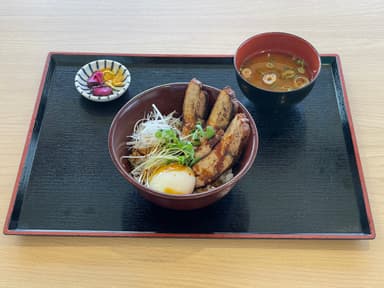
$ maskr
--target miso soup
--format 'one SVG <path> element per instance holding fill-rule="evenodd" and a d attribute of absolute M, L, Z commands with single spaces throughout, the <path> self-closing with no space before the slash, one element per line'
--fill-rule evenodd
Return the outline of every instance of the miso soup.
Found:
<path fill-rule="evenodd" d="M 303 59 L 287 54 L 272 52 L 266 52 L 253 55 L 245 60 L 240 69 L 241 76 L 256 87 L 271 91 L 285 92 L 301 88 L 310 83 L 312 75 Z"/>

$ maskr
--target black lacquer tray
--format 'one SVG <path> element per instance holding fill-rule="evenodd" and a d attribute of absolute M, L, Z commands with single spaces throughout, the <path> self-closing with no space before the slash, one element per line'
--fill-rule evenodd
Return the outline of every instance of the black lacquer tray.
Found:
<path fill-rule="evenodd" d="M 276 113 L 260 113 L 242 94 L 237 85 L 231 56 L 169 55 L 118 55 L 63 53 L 50 53 L 47 62 L 7 218 L 4 229 L 4 234 L 37 235 L 130 236 L 153 237 L 230 238 L 308 238 L 373 239 L 375 234 L 345 90 L 338 55 L 322 55 L 322 72 L 310 95 L 303 101 L 287 111 Z M 174 211 L 158 207 L 141 198 L 135 188 L 125 181 L 115 168 L 109 156 L 107 141 L 109 127 L 115 114 L 129 98 L 142 91 L 156 85 L 173 82 L 187 82 L 195 76 L 206 84 L 220 88 L 230 84 L 236 92 L 239 99 L 252 113 L 258 127 L 260 139 L 259 153 L 251 170 L 227 196 L 210 207 L 193 211 Z M 80 96 L 74 86 L 74 75 L 80 67 L 90 61 L 104 58 L 116 60 L 127 66 L 133 77 L 128 92 L 123 97 L 108 103 L 94 103 Z"/>

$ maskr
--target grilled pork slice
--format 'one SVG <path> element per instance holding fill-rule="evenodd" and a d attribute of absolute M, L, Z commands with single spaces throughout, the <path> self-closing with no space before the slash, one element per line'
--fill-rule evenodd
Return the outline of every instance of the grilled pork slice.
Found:
<path fill-rule="evenodd" d="M 220 140 L 225 130 L 229 124 L 232 119 L 238 108 L 237 102 L 231 101 L 236 98 L 235 93 L 231 88 L 227 86 L 221 91 L 212 109 L 207 121 L 206 125 L 214 128 L 216 135 L 211 139 L 207 140 L 203 140 L 199 147 L 195 150 L 195 157 L 200 160 L 210 153 L 212 149 Z"/>
<path fill-rule="evenodd" d="M 205 119 L 207 112 L 207 96 L 203 90 L 202 92 L 202 83 L 198 80 L 194 78 L 190 81 L 186 90 L 185 96 L 183 104 L 183 120 L 182 135 L 185 136 L 190 134 L 194 130 L 196 125 L 198 122 L 203 123 Z"/>
<path fill-rule="evenodd" d="M 235 99 L 235 92 L 228 86 L 221 90 L 219 95 L 212 109 L 207 121 L 207 126 L 212 126 L 216 130 L 222 129 L 225 130 L 236 112 L 238 107 L 231 99 Z"/>
<path fill-rule="evenodd" d="M 195 153 L 195 157 L 198 161 L 206 156 L 211 152 L 213 147 L 219 142 L 224 134 L 224 130 L 220 129 L 218 130 L 220 131 L 215 131 L 215 135 L 210 139 L 203 139 L 199 140 L 201 141 L 200 145 L 196 148 Z"/>
<path fill-rule="evenodd" d="M 207 156 L 195 164 L 192 168 L 196 176 L 196 188 L 203 187 L 215 181 L 220 175 L 231 167 L 239 157 L 245 144 L 247 143 L 250 132 L 250 127 L 248 118 L 242 112 L 235 115 L 220 141 Z"/>

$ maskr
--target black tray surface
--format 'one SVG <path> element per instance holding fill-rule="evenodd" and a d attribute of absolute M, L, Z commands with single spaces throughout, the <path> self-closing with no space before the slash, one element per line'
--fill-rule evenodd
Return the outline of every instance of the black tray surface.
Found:
<path fill-rule="evenodd" d="M 357 158 L 344 97 L 341 77 L 336 56 L 322 56 L 322 68 L 320 76 L 309 96 L 291 109 L 281 112 L 262 113 L 257 111 L 252 103 L 245 98 L 237 85 L 231 57 L 221 57 L 112 55 L 80 55 L 60 53 L 54 53 L 49 57 L 44 84 L 30 141 L 15 189 L 5 229 L 6 234 L 101 235 L 179 237 L 305 238 L 374 238 L 374 232 L 363 181 L 359 172 L 360 166 Z M 220 88 L 229 85 L 235 90 L 239 99 L 251 112 L 256 122 L 260 139 L 259 151 L 255 163 L 243 180 L 224 198 L 212 206 L 194 211 L 175 211 L 158 207 L 143 199 L 134 188 L 118 173 L 109 156 L 107 140 L 110 124 L 117 111 L 133 96 L 153 86 L 173 82 L 187 82 L 194 76 L 206 84 Z M 83 98 L 76 90 L 74 84 L 75 74 L 81 66 L 91 61 L 105 58 L 119 61 L 131 71 L 132 81 L 128 91 L 123 97 L 109 103 L 96 103 Z"/>

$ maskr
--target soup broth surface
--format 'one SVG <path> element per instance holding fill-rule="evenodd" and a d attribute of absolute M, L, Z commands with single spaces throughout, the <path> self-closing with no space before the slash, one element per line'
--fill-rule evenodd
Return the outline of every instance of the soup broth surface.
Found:
<path fill-rule="evenodd" d="M 245 79 L 253 85 L 266 90 L 284 92 L 301 88 L 309 84 L 311 78 L 311 74 L 303 59 L 287 54 L 272 52 L 265 52 L 250 56 L 245 60 L 240 69 L 240 72 L 244 79 Z"/>

